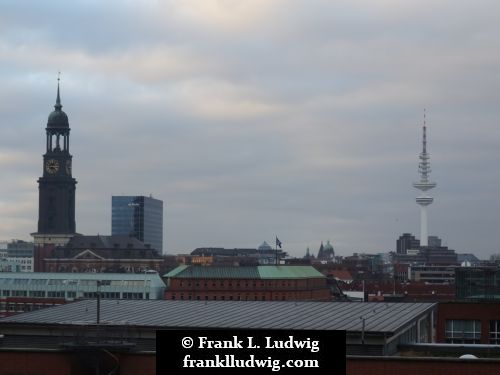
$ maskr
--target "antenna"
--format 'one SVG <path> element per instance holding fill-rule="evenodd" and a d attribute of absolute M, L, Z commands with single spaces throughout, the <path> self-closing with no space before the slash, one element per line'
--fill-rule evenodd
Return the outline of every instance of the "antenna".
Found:
<path fill-rule="evenodd" d="M 427 195 L 426 192 L 436 186 L 436 183 L 429 181 L 429 177 L 431 170 L 429 161 L 430 157 L 427 152 L 426 129 L 426 109 L 424 108 L 423 124 L 422 131 L 423 129 L 422 142 L 422 151 L 419 156 L 420 161 L 418 167 L 420 177 L 420 181 L 412 184 L 414 187 L 422 192 L 416 199 L 416 203 L 421 207 L 421 225 L 420 246 L 428 246 L 427 217 L 427 211 L 426 207 L 433 202 L 433 198 Z"/>

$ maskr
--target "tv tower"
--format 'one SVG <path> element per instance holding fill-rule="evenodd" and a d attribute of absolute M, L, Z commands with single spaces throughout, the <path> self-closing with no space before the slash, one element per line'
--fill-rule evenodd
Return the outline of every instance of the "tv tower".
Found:
<path fill-rule="evenodd" d="M 431 171 L 429 162 L 430 156 L 427 152 L 426 145 L 426 122 L 425 109 L 424 112 L 423 137 L 422 141 L 423 147 L 419 157 L 420 160 L 419 165 L 420 181 L 413 183 L 413 186 L 423 192 L 416 198 L 416 203 L 420 205 L 421 221 L 420 246 L 428 246 L 427 214 L 427 206 L 433 202 L 433 198 L 427 195 L 426 192 L 436 186 L 436 183 L 429 181 L 429 175 Z"/>

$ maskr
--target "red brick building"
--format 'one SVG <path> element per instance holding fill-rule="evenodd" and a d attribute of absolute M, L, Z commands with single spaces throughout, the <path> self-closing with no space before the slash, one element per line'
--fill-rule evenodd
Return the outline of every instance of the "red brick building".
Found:
<path fill-rule="evenodd" d="M 437 343 L 443 343 L 466 344 L 489 344 L 496 345 L 500 344 L 500 302 L 451 302 L 447 303 L 440 303 L 438 306 L 438 311 L 436 333 Z"/>
<path fill-rule="evenodd" d="M 284 300 L 328 301 L 332 299 L 329 285 L 325 276 L 310 266 L 260 266 L 242 267 L 220 266 L 190 266 L 184 265 L 176 268 L 163 277 L 166 284 L 165 299 L 181 300 Z"/>
<path fill-rule="evenodd" d="M 75 235 L 65 246 L 43 245 L 35 249 L 34 262 L 35 272 L 95 272 L 118 273 L 135 273 L 149 270 L 162 271 L 164 260 L 155 249 L 151 248 L 146 244 L 130 236 L 119 235 L 105 236 L 101 235 L 93 236 Z"/>

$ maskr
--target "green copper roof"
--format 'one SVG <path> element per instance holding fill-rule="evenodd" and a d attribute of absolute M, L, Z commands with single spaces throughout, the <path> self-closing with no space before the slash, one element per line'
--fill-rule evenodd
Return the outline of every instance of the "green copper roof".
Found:
<path fill-rule="evenodd" d="M 186 265 L 181 265 L 162 276 L 165 277 L 175 277 L 179 275 L 183 271 L 190 266 Z"/>
<path fill-rule="evenodd" d="M 276 266 L 257 266 L 261 279 L 276 279 L 299 278 L 322 278 L 325 276 L 311 266 L 283 266 L 280 265 Z"/>
<path fill-rule="evenodd" d="M 275 266 L 271 265 L 265 266 L 244 266 L 240 267 L 234 266 L 193 266 L 181 265 L 162 277 L 169 278 L 173 277 L 178 278 L 201 278 L 224 279 L 272 279 L 321 278 L 325 276 L 311 266 Z"/>

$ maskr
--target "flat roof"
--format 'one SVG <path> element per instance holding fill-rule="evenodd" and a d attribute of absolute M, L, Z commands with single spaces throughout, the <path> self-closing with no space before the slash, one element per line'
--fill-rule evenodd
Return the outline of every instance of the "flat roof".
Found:
<path fill-rule="evenodd" d="M 96 273 L 92 272 L 76 273 L 45 272 L 44 272 L 0 272 L 0 279 L 69 279 L 73 280 L 77 279 L 88 280 L 145 280 L 158 278 L 159 274 L 155 272 L 137 273 Z"/>
<path fill-rule="evenodd" d="M 150 281 L 153 286 L 165 286 L 158 273 L 149 273 L 151 272 L 142 273 L 81 273 L 33 272 L 0 272 L 0 285 L 12 284 L 16 284 L 16 280 L 26 280 L 26 284 L 21 285 L 31 284 L 40 285 L 36 280 L 69 280 L 73 281 L 84 280 L 97 280 L 102 281 L 106 280 L 115 281 Z"/>
<path fill-rule="evenodd" d="M 350 332 L 361 332 L 364 317 L 366 333 L 394 333 L 428 312 L 435 307 L 435 303 L 377 303 L 355 302 L 305 302 L 283 301 L 188 301 L 166 300 L 101 300 L 100 320 L 102 325 L 115 326 L 135 326 L 155 328 L 213 328 L 258 329 L 343 330 Z M 16 315 L 0 319 L 0 327 L 12 324 L 47 325 L 72 325 L 95 324 L 96 312 L 96 300 L 85 300 Z"/>

